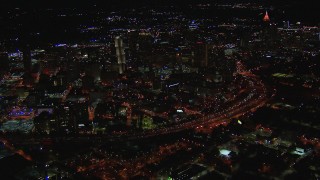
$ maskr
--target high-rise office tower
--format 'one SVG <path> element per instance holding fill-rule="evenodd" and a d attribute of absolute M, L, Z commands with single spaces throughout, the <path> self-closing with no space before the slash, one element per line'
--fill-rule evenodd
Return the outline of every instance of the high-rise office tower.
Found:
<path fill-rule="evenodd" d="M 31 71 L 32 66 L 31 59 L 31 52 L 30 47 L 31 46 L 27 45 L 23 48 L 23 62 L 25 71 Z"/>
<path fill-rule="evenodd" d="M 8 54 L 5 52 L 0 52 L 0 71 L 8 71 L 9 69 L 9 61 Z"/>
<path fill-rule="evenodd" d="M 131 31 L 129 32 L 128 33 L 128 50 L 130 51 L 126 51 L 127 55 L 128 58 L 128 55 L 130 59 L 128 59 L 129 62 L 131 58 L 131 61 L 136 61 L 138 59 L 139 43 L 138 45 L 139 36 L 139 32 L 135 31 Z"/>
<path fill-rule="evenodd" d="M 204 43 L 196 43 L 194 47 L 193 55 L 194 60 L 193 60 L 194 62 L 192 64 L 199 67 L 207 67 L 208 65 L 208 51 L 209 45 Z"/>
<path fill-rule="evenodd" d="M 269 16 L 268 11 L 266 11 L 264 16 L 263 18 L 262 27 L 261 38 L 263 42 L 265 48 L 272 49 L 277 47 L 276 44 L 278 39 L 277 28 L 274 23 L 273 24 Z"/>
<path fill-rule="evenodd" d="M 118 61 L 119 70 L 119 74 L 123 74 L 125 70 L 126 66 L 126 61 L 124 49 L 124 46 L 122 38 L 120 36 L 116 36 L 118 37 L 115 37 L 115 43 L 116 53 Z"/>

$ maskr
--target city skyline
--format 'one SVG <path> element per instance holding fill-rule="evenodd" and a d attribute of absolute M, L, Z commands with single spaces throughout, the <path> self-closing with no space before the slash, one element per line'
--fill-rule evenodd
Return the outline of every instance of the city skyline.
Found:
<path fill-rule="evenodd" d="M 0 179 L 175 179 L 318 179 L 320 175 L 320 124 L 319 120 L 320 114 L 320 24 L 316 6 L 306 1 L 203 0 L 199 1 L 192 0 L 84 1 L 33 1 L 23 2 L 15 0 L 0 8 L 0 131 Z"/>

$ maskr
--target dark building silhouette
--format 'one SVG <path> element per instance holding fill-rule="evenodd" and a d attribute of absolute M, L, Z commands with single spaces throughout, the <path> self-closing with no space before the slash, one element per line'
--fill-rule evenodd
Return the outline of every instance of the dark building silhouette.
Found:
<path fill-rule="evenodd" d="M 8 54 L 5 52 L 0 52 L 0 71 L 8 71 L 9 69 L 9 61 Z"/>
<path fill-rule="evenodd" d="M 272 22 L 271 21 L 268 13 L 267 10 L 262 20 L 262 31 L 261 36 L 262 34 L 262 40 L 265 48 L 271 49 L 275 48 L 276 40 L 278 39 L 277 36 L 277 29 L 274 23 Z"/>
<path fill-rule="evenodd" d="M 193 57 L 193 61 L 192 64 L 199 67 L 207 67 L 208 65 L 208 44 L 203 43 L 201 42 L 197 42 L 194 47 Z"/>
<path fill-rule="evenodd" d="M 23 50 L 23 62 L 25 71 L 31 71 L 32 67 L 31 58 L 31 50 L 29 45 L 27 45 L 23 48 L 22 52 Z"/>

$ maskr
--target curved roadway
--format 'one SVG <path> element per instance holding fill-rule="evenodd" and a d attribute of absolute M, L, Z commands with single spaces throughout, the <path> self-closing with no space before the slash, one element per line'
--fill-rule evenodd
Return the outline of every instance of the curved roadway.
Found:
<path fill-rule="evenodd" d="M 248 96 L 234 102 L 232 106 L 230 106 L 224 110 L 211 115 L 207 115 L 199 119 L 184 123 L 168 127 L 151 130 L 142 132 L 134 133 L 127 133 L 119 135 L 113 135 L 109 136 L 111 141 L 122 139 L 133 140 L 141 138 L 145 138 L 150 137 L 174 133 L 189 129 L 206 127 L 210 127 L 216 124 L 226 123 L 232 119 L 254 111 L 258 108 L 263 106 L 266 103 L 267 99 L 266 93 L 266 89 L 264 85 L 258 77 L 253 74 L 249 71 L 246 71 L 244 67 L 241 62 L 237 62 L 237 74 L 241 75 L 245 79 L 249 86 L 245 88 L 249 91 Z"/>

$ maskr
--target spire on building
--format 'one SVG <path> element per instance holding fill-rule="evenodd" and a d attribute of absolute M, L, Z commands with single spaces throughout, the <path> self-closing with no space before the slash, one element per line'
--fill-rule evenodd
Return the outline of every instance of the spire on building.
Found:
<path fill-rule="evenodd" d="M 263 19 L 264 22 L 269 22 L 270 20 L 267 10 Z"/>

